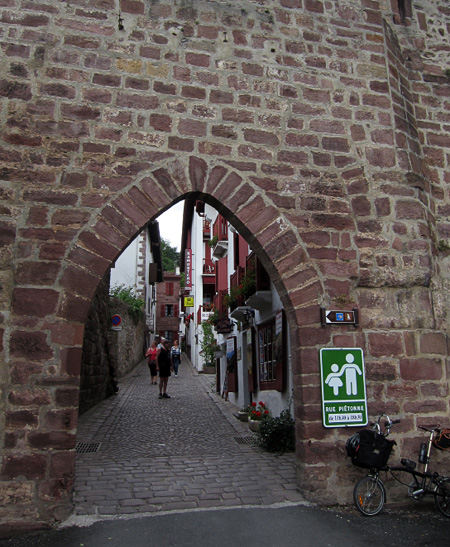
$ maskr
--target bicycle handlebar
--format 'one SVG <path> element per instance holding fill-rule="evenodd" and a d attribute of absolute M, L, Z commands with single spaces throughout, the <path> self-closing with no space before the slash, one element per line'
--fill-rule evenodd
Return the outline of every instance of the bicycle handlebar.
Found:
<path fill-rule="evenodd" d="M 435 431 L 439 431 L 440 426 L 439 424 L 430 429 L 426 427 L 422 426 L 418 426 L 419 428 L 430 433 Z"/>
<path fill-rule="evenodd" d="M 385 414 L 381 414 L 378 419 L 377 422 L 370 422 L 370 426 L 375 429 L 376 429 L 377 432 L 382 434 L 386 437 L 389 435 L 392 426 L 401 422 L 402 421 L 398 419 L 396 420 L 391 420 L 389 416 Z M 381 432 L 380 422 L 384 415 L 388 419 L 382 424 L 385 430 L 384 433 Z"/>

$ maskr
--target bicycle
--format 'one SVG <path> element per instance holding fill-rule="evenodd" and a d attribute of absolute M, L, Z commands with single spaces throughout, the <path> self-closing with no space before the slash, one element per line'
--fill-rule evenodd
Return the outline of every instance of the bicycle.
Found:
<path fill-rule="evenodd" d="M 434 495 L 435 508 L 446 517 L 450 517 L 450 477 L 432 473 L 428 470 L 432 445 L 445 450 L 450 449 L 450 438 L 446 432 L 444 447 L 438 445 L 438 439 L 442 433 L 438 425 L 430 429 L 422 426 L 418 427 L 428 433 L 428 442 L 420 444 L 419 462 L 425 466 L 422 471 L 416 470 L 416 462 L 408 459 L 401 459 L 401 466 L 388 466 L 388 460 L 395 442 L 387 438 L 393 425 L 400 423 L 400 420 L 392 420 L 386 415 L 381 415 L 376 423 L 371 423 L 372 429 L 360 431 L 348 439 L 346 445 L 347 453 L 352 459 L 352 464 L 369 469 L 368 475 L 359 480 L 356 484 L 353 491 L 353 501 L 359 512 L 366 516 L 373 516 L 378 514 L 383 508 L 386 498 L 386 489 L 378 474 L 383 471 L 389 472 L 396 481 L 408 487 L 408 494 L 412 499 L 419 501 L 429 494 Z M 414 479 L 408 483 L 403 482 L 396 474 L 406 473 Z M 386 419 L 384 424 L 380 424 L 384 416 Z"/>

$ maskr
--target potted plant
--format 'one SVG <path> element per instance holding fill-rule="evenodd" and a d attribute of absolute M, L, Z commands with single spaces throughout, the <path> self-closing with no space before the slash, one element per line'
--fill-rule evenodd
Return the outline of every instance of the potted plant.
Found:
<path fill-rule="evenodd" d="M 214 235 L 211 240 L 208 241 L 208 246 L 209 244 L 210 248 L 214 248 L 216 245 L 218 241 L 218 235 Z"/>
<path fill-rule="evenodd" d="M 251 404 L 246 407 L 243 408 L 238 411 L 238 418 L 239 420 L 244 422 L 248 422 L 249 416 L 253 408 L 253 407 Z"/>
<path fill-rule="evenodd" d="M 250 405 L 252 408 L 250 412 L 248 417 L 249 427 L 251 431 L 256 432 L 258 431 L 261 422 L 270 416 L 270 413 L 268 407 L 261 400 L 258 404 L 254 402 Z"/>
<path fill-rule="evenodd" d="M 257 433 L 258 437 L 258 445 L 266 450 L 270 452 L 275 452 L 281 454 L 287 452 L 291 452 L 295 450 L 295 423 L 288 408 L 282 411 L 279 417 L 269 417 L 263 421 L 262 421 Z"/>

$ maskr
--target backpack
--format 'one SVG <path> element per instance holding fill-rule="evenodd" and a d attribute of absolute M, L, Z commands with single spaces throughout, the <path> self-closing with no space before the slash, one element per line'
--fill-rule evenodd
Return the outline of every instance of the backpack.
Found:
<path fill-rule="evenodd" d="M 437 449 L 442 450 L 449 450 L 450 448 L 450 429 L 445 429 L 441 431 L 440 431 L 439 435 L 434 439 L 433 440 L 433 444 Z"/>

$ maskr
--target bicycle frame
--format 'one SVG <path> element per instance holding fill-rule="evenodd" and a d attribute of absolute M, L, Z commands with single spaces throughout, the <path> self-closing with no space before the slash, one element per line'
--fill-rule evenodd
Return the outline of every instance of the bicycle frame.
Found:
<path fill-rule="evenodd" d="M 423 430 L 429 433 L 426 450 L 423 442 L 419 456 L 419 462 L 425 466 L 422 471 L 416 470 L 416 461 L 401 459 L 402 467 L 386 465 L 378 468 L 371 468 L 366 476 L 359 480 L 355 485 L 353 492 L 353 500 L 358 510 L 365 516 L 374 516 L 381 511 L 386 500 L 386 491 L 383 482 L 379 477 L 380 471 L 389 472 L 396 481 L 408 487 L 408 495 L 418 502 L 427 494 L 434 495 L 435 506 L 445 517 L 450 517 L 450 477 L 443 476 L 429 471 L 429 465 L 432 445 L 435 432 L 439 430 L 439 425 L 431 429 L 419 426 Z M 413 481 L 408 484 L 400 480 L 394 473 L 398 472 L 405 473 L 413 477 Z M 384 436 L 387 437 L 393 424 L 400 420 L 392 421 L 387 416 L 387 422 L 384 423 Z M 380 416 L 377 423 L 371 424 L 374 430 L 381 433 L 380 423 L 382 416 Z"/>
<path fill-rule="evenodd" d="M 436 473 L 432 474 L 428 470 L 430 459 L 433 438 L 436 428 L 429 430 L 425 428 L 421 427 L 421 429 L 425 430 L 429 433 L 426 456 L 423 471 L 416 470 L 414 461 L 401 459 L 402 467 L 396 467 L 388 466 L 387 470 L 390 472 L 394 479 L 400 480 L 395 477 L 394 472 L 405 472 L 411 475 L 414 479 L 414 485 L 416 488 L 412 488 L 412 484 L 409 485 L 409 493 L 412 498 L 418 500 L 422 498 L 426 494 L 434 492 L 432 485 L 438 485 L 437 480 L 440 476 Z"/>

